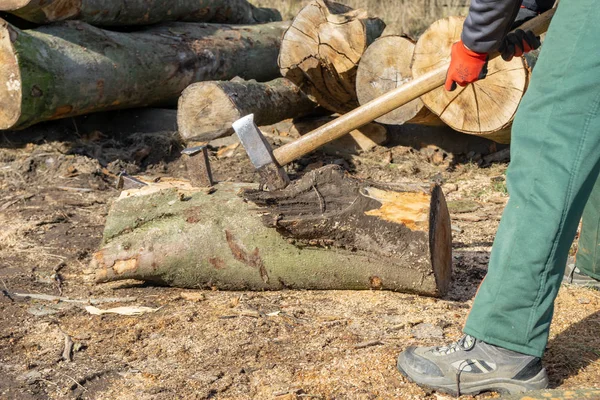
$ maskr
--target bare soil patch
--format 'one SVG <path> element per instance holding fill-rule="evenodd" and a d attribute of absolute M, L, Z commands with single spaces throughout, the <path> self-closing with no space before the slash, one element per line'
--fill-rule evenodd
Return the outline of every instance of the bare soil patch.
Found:
<path fill-rule="evenodd" d="M 293 399 L 310 398 L 333 399 L 442 399 L 447 397 L 426 392 L 405 380 L 395 369 L 395 356 L 409 345 L 433 345 L 458 339 L 476 290 L 485 274 L 491 246 L 507 196 L 504 178 L 506 163 L 481 167 L 481 154 L 452 154 L 443 143 L 438 147 L 396 145 L 400 137 L 414 135 L 414 128 L 394 129 L 390 145 L 359 156 L 335 156 L 316 153 L 291 165 L 289 171 L 293 178 L 324 164 L 337 163 L 356 177 L 392 182 L 413 179 L 442 182 L 451 211 L 454 240 L 454 279 L 450 293 L 443 300 L 381 291 L 347 292 L 286 291 L 269 293 L 204 291 L 201 296 L 192 291 L 153 286 L 131 281 L 96 286 L 90 281 L 89 259 L 100 244 L 105 217 L 112 201 L 118 194 L 113 181 L 120 170 L 151 176 L 184 176 L 178 155 L 182 145 L 173 132 L 133 134 L 109 133 L 50 123 L 22 132 L 4 133 L 0 149 L 0 399 L 207 399 Z M 564 286 L 559 293 L 551 339 L 545 361 L 554 388 L 600 387 L 600 292 Z M 251 181 L 258 179 L 241 148 L 226 142 L 211 148 L 211 159 L 216 180 Z M 33 293 L 67 297 L 71 299 L 131 298 L 135 300 L 97 305 L 101 308 L 136 305 L 161 309 L 141 316 L 89 315 L 84 304 L 21 298 L 14 293 Z M 71 362 L 63 359 L 64 331 L 74 342 Z M 495 397 L 490 393 L 477 398 Z"/>

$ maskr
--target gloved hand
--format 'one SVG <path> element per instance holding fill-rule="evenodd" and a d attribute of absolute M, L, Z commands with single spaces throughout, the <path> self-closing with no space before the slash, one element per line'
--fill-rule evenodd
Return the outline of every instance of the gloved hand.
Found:
<path fill-rule="evenodd" d="M 518 29 L 513 33 L 509 33 L 504 39 L 499 49 L 498 50 L 505 61 L 510 61 L 515 56 L 519 57 L 532 50 L 538 49 L 541 45 L 540 38 L 535 36 L 532 31 L 525 31 Z"/>
<path fill-rule="evenodd" d="M 488 54 L 475 52 L 467 48 L 461 40 L 453 44 L 451 52 L 451 60 L 446 77 L 445 90 L 452 91 L 456 89 L 456 85 L 465 86 L 468 84 L 484 78 L 487 74 L 487 68 Z"/>

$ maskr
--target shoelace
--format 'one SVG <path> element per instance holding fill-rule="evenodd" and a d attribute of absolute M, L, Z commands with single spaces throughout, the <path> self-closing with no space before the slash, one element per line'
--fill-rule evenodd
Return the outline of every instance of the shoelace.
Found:
<path fill-rule="evenodd" d="M 453 353 L 459 350 L 470 350 L 476 343 L 476 338 L 466 334 L 457 341 L 449 345 L 450 346 L 439 347 L 435 350 L 438 354 L 445 355 Z M 465 368 L 470 365 L 469 360 L 464 360 L 457 369 L 456 374 L 456 390 L 459 397 L 461 396 L 460 377 Z"/>
<path fill-rule="evenodd" d="M 445 355 L 453 353 L 459 350 L 467 350 L 473 347 L 475 343 L 475 338 L 466 334 L 457 341 L 447 346 L 437 347 L 435 350 L 438 354 Z"/>

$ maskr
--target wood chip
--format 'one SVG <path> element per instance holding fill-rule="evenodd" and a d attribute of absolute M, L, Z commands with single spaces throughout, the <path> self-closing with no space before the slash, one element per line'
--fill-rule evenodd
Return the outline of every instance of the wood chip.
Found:
<path fill-rule="evenodd" d="M 94 315 L 101 315 L 111 313 L 128 316 L 135 316 L 158 311 L 161 308 L 139 307 L 134 306 L 128 307 L 119 307 L 103 310 L 93 306 L 88 306 L 84 308 L 91 314 Z"/>
<path fill-rule="evenodd" d="M 468 214 L 460 214 L 458 215 L 454 215 L 450 218 L 453 220 L 460 221 L 475 222 L 479 222 L 484 220 L 484 218 L 478 215 Z"/>
<path fill-rule="evenodd" d="M 191 301 L 198 302 L 204 301 L 206 298 L 204 294 L 200 292 L 180 292 L 180 297 L 185 300 Z"/>

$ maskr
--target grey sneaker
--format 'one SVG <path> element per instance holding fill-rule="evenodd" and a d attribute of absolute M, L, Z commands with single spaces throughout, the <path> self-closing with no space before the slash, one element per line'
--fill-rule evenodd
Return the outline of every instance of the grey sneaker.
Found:
<path fill-rule="evenodd" d="M 563 283 L 600 290 L 600 281 L 582 273 L 576 266 L 574 257 L 569 257 L 563 278 Z"/>
<path fill-rule="evenodd" d="M 411 381 L 426 388 L 456 396 L 465 394 L 474 395 L 483 392 L 491 391 L 507 394 L 522 393 L 531 390 L 545 389 L 549 383 L 546 371 L 542 366 L 541 359 L 509 350 L 482 342 L 469 335 L 465 335 L 457 342 L 445 347 L 410 347 L 399 355 L 397 365 L 398 370 Z"/>

